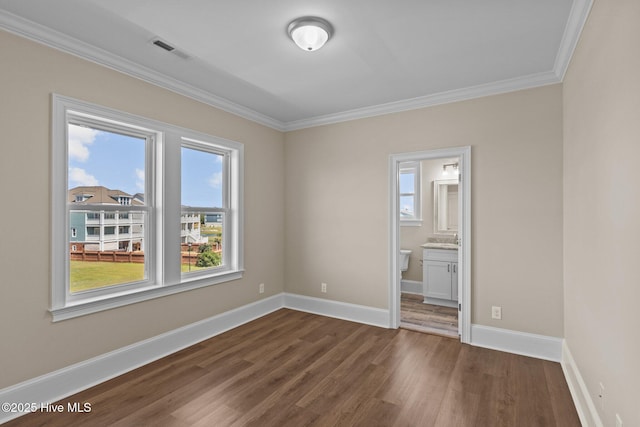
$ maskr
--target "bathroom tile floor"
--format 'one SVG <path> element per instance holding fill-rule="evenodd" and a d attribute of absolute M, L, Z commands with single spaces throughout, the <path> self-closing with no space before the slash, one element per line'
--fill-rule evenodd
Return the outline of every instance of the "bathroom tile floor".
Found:
<path fill-rule="evenodd" d="M 423 296 L 419 295 L 403 293 L 401 296 L 401 322 L 400 327 L 407 329 L 449 337 L 458 338 L 458 325 L 457 310 L 454 308 L 440 306 L 423 303 Z"/>

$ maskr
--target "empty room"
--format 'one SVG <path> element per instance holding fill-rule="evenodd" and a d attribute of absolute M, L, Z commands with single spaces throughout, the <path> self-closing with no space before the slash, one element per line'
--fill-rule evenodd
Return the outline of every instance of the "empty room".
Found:
<path fill-rule="evenodd" d="M 640 169 L 634 163 L 640 156 L 640 3 L 634 0 L 410 1 L 248 1 L 0 0 L 0 183 L 3 199 L 0 262 L 0 423 L 9 426 L 303 426 L 640 426 L 639 301 Z"/>

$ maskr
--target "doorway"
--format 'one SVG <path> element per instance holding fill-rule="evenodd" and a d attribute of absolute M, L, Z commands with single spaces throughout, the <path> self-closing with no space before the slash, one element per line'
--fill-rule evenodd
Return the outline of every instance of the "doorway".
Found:
<path fill-rule="evenodd" d="M 457 311 L 458 323 L 458 334 L 462 342 L 470 343 L 470 259 L 471 237 L 470 228 L 471 148 L 468 146 L 390 155 L 389 175 L 390 195 L 390 235 L 389 254 L 390 328 L 400 327 L 403 300 L 401 271 L 403 258 L 400 252 L 401 246 L 401 223 L 413 226 L 432 227 L 431 244 L 427 244 L 427 236 L 423 235 L 425 246 L 413 244 L 410 262 L 414 263 L 412 271 L 415 276 L 416 266 L 423 270 L 423 252 L 434 259 L 424 271 L 429 277 L 430 287 L 421 287 L 425 280 L 414 280 L 415 289 L 406 293 L 403 304 L 415 304 L 417 299 L 422 299 L 415 307 L 434 301 L 443 309 L 435 308 L 435 316 L 450 316 Z M 411 193 L 401 191 L 401 180 L 406 181 L 410 165 L 427 164 L 433 160 L 450 165 L 448 179 L 422 179 L 422 185 L 434 190 L 421 193 L 434 195 L 434 200 L 427 203 L 417 201 L 412 211 Z M 447 211 L 442 201 L 439 210 L 436 206 L 438 193 L 444 199 L 452 199 L 454 179 L 458 195 L 456 200 L 458 216 L 454 219 Z M 445 276 L 451 281 L 447 289 L 448 294 L 439 295 L 432 285 Z M 420 205 L 433 210 L 433 214 L 420 215 Z M 442 220 L 447 215 L 450 223 L 457 222 L 455 231 Z M 413 293 L 413 302 L 406 298 L 409 293 Z M 449 193 L 445 184 L 451 184 Z M 454 176 L 454 164 L 458 174 Z M 446 243 L 443 247 L 434 243 Z M 444 187 L 435 187 L 439 183 Z M 438 210 L 441 217 L 438 222 Z"/>

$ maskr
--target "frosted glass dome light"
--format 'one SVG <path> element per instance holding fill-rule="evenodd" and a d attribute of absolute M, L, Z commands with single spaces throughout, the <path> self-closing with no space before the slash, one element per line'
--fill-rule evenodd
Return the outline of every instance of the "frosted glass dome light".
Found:
<path fill-rule="evenodd" d="M 332 34 L 332 28 L 328 21 L 321 18 L 313 17 L 302 17 L 291 22 L 288 27 L 288 34 L 298 47 L 306 51 L 314 51 L 319 49 L 328 41 Z"/>

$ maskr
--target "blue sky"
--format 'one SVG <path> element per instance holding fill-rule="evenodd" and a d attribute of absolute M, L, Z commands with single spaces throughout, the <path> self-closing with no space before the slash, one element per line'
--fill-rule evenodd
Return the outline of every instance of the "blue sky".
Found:
<path fill-rule="evenodd" d="M 130 194 L 145 193 L 145 143 L 143 139 L 73 125 L 69 125 L 69 188 L 80 186 L 102 186 L 112 189 L 118 189 Z M 222 156 L 190 149 L 182 148 L 182 204 L 190 206 L 215 207 L 221 206 L 222 192 Z"/>
<path fill-rule="evenodd" d="M 415 193 L 415 177 L 414 173 L 400 173 L 400 181 L 399 183 L 400 193 Z M 402 197 L 401 195 L 400 200 L 400 211 L 408 213 L 412 215 L 414 214 L 414 196 Z"/>
<path fill-rule="evenodd" d="M 223 157 L 215 154 L 186 148 L 183 147 L 181 151 L 182 160 L 181 179 L 182 204 L 187 206 L 210 207 L 222 207 L 222 164 Z"/>

